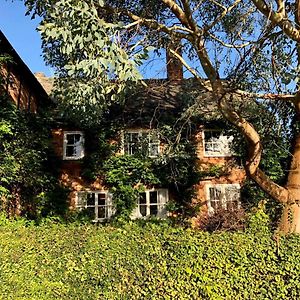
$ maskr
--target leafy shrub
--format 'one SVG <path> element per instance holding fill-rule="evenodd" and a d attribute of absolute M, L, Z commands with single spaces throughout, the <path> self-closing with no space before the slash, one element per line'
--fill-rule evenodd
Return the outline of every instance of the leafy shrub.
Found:
<path fill-rule="evenodd" d="M 300 295 L 299 275 L 300 271 L 300 239 L 297 235 L 283 238 L 276 244 L 270 234 L 235 233 L 225 232 L 209 234 L 210 233 L 170 227 L 166 224 L 145 223 L 141 224 L 131 223 L 118 228 L 107 226 L 77 225 L 77 223 L 66 225 L 55 222 L 46 222 L 40 226 L 34 226 L 29 223 L 3 221 L 0 217 L 0 281 L 0 299 L 138 299 L 284 299 L 299 299 Z"/>

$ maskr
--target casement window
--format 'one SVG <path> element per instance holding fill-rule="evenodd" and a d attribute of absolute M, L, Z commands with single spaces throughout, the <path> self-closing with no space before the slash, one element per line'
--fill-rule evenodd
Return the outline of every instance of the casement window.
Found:
<path fill-rule="evenodd" d="M 137 205 L 132 214 L 132 219 L 154 216 L 161 218 L 163 218 L 167 216 L 166 205 L 168 201 L 168 190 L 166 189 L 152 189 L 150 190 L 144 190 L 146 191 L 140 193 L 138 198 L 137 201 Z"/>
<path fill-rule="evenodd" d="M 152 130 L 128 130 L 123 132 L 123 154 L 131 155 L 140 154 L 151 157 L 155 157 L 159 155 L 160 151 L 160 142 L 159 137 L 156 131 Z"/>
<path fill-rule="evenodd" d="M 209 213 L 213 213 L 219 210 L 225 209 L 226 210 L 235 210 L 239 208 L 240 208 L 240 185 L 238 184 L 207 184 L 206 187 L 206 192 L 208 209 Z"/>
<path fill-rule="evenodd" d="M 111 218 L 115 212 L 114 207 L 112 201 L 112 194 L 107 191 L 90 191 L 88 192 L 78 192 L 76 199 L 76 208 L 87 211 L 88 215 L 96 221 L 102 221 L 107 220 Z"/>
<path fill-rule="evenodd" d="M 68 132 L 64 132 L 63 151 L 63 159 L 66 160 L 75 160 L 80 159 L 84 157 L 84 139 L 83 132 L 79 131 L 66 131 Z"/>
<path fill-rule="evenodd" d="M 221 131 L 215 130 L 204 130 L 203 134 L 204 148 L 204 156 L 211 157 L 223 157 L 232 156 L 233 154 L 232 148 L 233 136 L 225 135 Z"/>

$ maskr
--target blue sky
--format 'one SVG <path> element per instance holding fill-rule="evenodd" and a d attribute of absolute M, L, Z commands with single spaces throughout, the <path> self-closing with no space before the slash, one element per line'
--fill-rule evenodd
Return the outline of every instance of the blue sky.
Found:
<path fill-rule="evenodd" d="M 31 20 L 30 16 L 25 16 L 26 9 L 20 0 L 0 0 L 0 28 L 20 56 L 30 69 L 33 72 L 44 72 L 48 76 L 53 75 L 53 70 L 45 64 L 42 57 L 41 44 L 41 40 L 39 34 L 35 29 L 38 24 L 38 20 Z"/>
<path fill-rule="evenodd" d="M 25 16 L 26 8 L 21 0 L 0 0 L 0 28 L 22 59 L 33 73 L 38 72 L 43 72 L 47 76 L 54 76 L 54 70 L 45 64 L 42 57 L 41 44 L 40 36 L 36 29 L 40 20 L 31 20 L 30 16 Z M 140 71 L 145 78 L 160 78 L 166 76 L 165 63 L 164 54 L 161 58 L 151 55 L 151 59 L 145 62 L 143 66 L 140 67 Z"/>

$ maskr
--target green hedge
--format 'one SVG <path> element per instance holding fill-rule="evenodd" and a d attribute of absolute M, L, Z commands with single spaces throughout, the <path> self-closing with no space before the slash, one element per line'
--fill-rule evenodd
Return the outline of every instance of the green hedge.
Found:
<path fill-rule="evenodd" d="M 179 228 L 173 228 L 165 224 L 157 225 L 151 223 L 142 225 L 128 224 L 119 229 L 109 226 L 46 224 L 38 226 L 22 222 L 10 222 L 2 219 L 0 229 L 0 299 L 165 299 L 300 299 L 300 238 L 296 236 L 281 238 L 277 244 L 269 234 L 237 233 L 216 233 L 212 234 Z"/>

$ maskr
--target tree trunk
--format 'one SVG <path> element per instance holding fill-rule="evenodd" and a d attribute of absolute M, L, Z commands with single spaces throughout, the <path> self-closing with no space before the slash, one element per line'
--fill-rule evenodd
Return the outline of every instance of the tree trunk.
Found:
<path fill-rule="evenodd" d="M 279 227 L 278 226 L 279 231 L 285 234 L 294 233 L 300 233 L 300 208 L 299 204 L 293 203 L 292 204 L 288 203 L 284 205 L 284 206 L 280 222 Z"/>
<path fill-rule="evenodd" d="M 298 133 L 296 137 L 293 152 L 293 156 L 286 186 L 286 188 L 288 191 L 288 201 L 284 205 L 282 217 L 279 226 L 279 230 L 284 233 L 300 233 L 300 133 Z"/>

